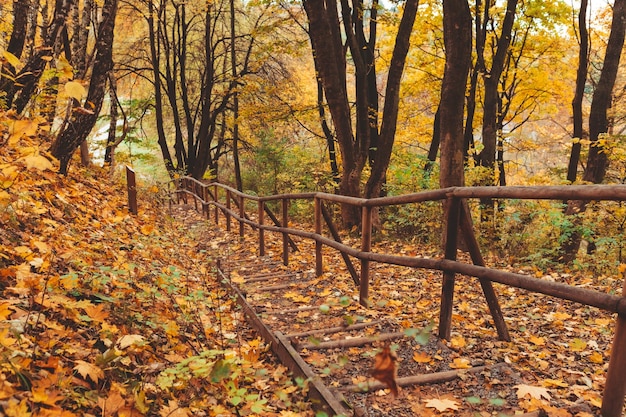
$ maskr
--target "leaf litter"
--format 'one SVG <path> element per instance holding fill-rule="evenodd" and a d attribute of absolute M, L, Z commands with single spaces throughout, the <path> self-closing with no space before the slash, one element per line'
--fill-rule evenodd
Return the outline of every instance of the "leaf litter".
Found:
<path fill-rule="evenodd" d="M 213 266 L 216 257 L 232 262 L 255 261 L 256 238 L 249 233 L 244 241 L 201 219 L 195 212 L 179 211 L 175 219 L 160 207 L 155 188 L 142 189 L 139 216 L 128 215 L 122 181 L 107 181 L 109 173 L 98 169 L 74 169 L 67 179 L 53 172 L 55 164 L 38 137 L 46 134 L 44 125 L 35 121 L 24 123 L 4 113 L 5 124 L 0 124 L 4 146 L 0 159 L 0 344 L 1 356 L 0 410 L 7 416 L 248 415 L 286 416 L 314 414 L 305 399 L 306 381 L 292 381 L 286 369 L 274 361 L 263 342 L 247 328 L 244 318 L 216 281 Z M 301 267 L 293 291 L 287 290 L 274 297 L 250 294 L 269 311 L 298 307 L 325 306 L 283 314 L 292 331 L 305 328 L 312 319 L 329 326 L 374 321 L 379 332 L 403 332 L 410 337 L 391 342 L 398 377 L 457 369 L 461 377 L 441 384 L 401 387 L 396 400 L 387 390 L 365 393 L 344 393 L 356 410 L 368 416 L 451 415 L 509 415 L 540 410 L 551 416 L 598 416 L 614 324 L 614 317 L 599 310 L 495 284 L 513 341 L 499 342 L 477 282 L 467 277 L 458 277 L 451 341 L 440 341 L 430 335 L 437 320 L 441 278 L 439 273 L 372 264 L 370 308 L 358 307 L 356 289 L 338 255 L 324 248 L 325 273 L 320 277 L 312 277 L 313 250 L 304 246 L 290 258 Z M 369 383 L 376 356 L 385 349 L 381 344 L 326 352 L 309 351 L 308 359 L 332 386 Z M 608 292 L 619 292 L 623 280 L 617 270 L 614 276 L 592 277 L 568 273 L 552 273 L 547 278 Z M 432 248 L 419 248 L 413 243 L 387 242 L 383 251 L 434 256 Z M 268 256 L 280 257 L 281 239 L 268 234 Z M 508 365 L 474 374 L 462 372 L 469 367 L 499 363 Z M 541 275 L 532 266 L 514 271 Z"/>

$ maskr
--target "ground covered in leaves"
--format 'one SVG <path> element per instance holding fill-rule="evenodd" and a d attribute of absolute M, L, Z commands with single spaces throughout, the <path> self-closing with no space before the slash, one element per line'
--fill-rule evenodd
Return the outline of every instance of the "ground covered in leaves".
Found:
<path fill-rule="evenodd" d="M 0 128 L 0 415 L 10 416 L 219 416 L 242 415 L 285 416 L 314 415 L 306 401 L 306 381 L 292 381 L 286 369 L 275 361 L 264 344 L 246 325 L 239 310 L 217 282 L 213 269 L 214 259 L 210 251 L 199 249 L 196 230 L 166 215 L 157 201 L 158 188 L 140 188 L 140 209 L 137 217 L 128 214 L 126 193 L 119 174 L 100 169 L 85 169 L 73 166 L 68 177 L 57 175 L 55 163 L 46 152 L 45 133 L 36 121 L 14 119 L 3 113 Z"/>
<path fill-rule="evenodd" d="M 263 317 L 265 312 L 291 308 L 291 313 L 271 317 L 271 326 L 286 333 L 309 329 L 314 322 L 317 327 L 330 327 L 363 322 L 381 322 L 365 331 L 373 334 L 403 332 L 407 337 L 390 343 L 398 357 L 397 370 L 398 378 L 456 370 L 461 371 L 461 377 L 445 383 L 404 387 L 396 399 L 389 391 L 376 390 L 357 394 L 354 389 L 370 385 L 374 355 L 381 350 L 383 344 L 337 349 L 304 351 L 303 355 L 309 364 L 321 374 L 327 385 L 341 390 L 352 406 L 363 416 L 511 416 L 530 412 L 557 417 L 582 417 L 599 416 L 615 321 L 614 316 L 594 308 L 495 284 L 512 342 L 499 341 L 480 286 L 475 279 L 459 275 L 456 288 L 452 338 L 448 341 L 435 338 L 441 294 L 441 273 L 372 263 L 369 309 L 358 305 L 358 289 L 352 281 L 339 255 L 327 247 L 324 251 L 324 275 L 311 279 L 314 247 L 299 241 L 300 251 L 290 256 L 290 263 L 304 272 L 292 278 L 293 286 L 273 296 L 250 291 L 247 297 Z M 595 276 L 578 271 L 545 272 L 532 267 L 499 265 L 503 269 L 609 293 L 620 293 L 623 282 L 624 267 L 616 268 L 614 275 Z M 419 244 L 386 239 L 374 246 L 373 250 L 384 253 L 438 256 L 436 249 L 420 248 Z M 337 334 L 305 338 L 295 343 L 312 346 L 347 337 Z M 280 240 L 267 237 L 270 256 L 280 260 L 281 251 Z M 344 235 L 344 241 L 357 249 L 361 240 Z M 248 247 L 255 247 L 255 232 L 246 235 Z M 484 371 L 473 373 L 469 368 L 487 366 Z M 242 277 L 236 274 L 233 279 L 245 288 Z M 343 313 L 338 316 L 331 314 L 338 309 Z M 264 281 L 265 286 L 270 287 L 275 283 Z M 258 269 L 250 274 L 266 272 Z M 293 311 L 294 304 L 302 311 Z M 320 307 L 307 311 L 310 306 Z"/>
<path fill-rule="evenodd" d="M 254 233 L 242 241 L 191 212 L 176 215 L 161 204 L 158 187 L 140 184 L 138 216 L 129 215 L 120 173 L 72 167 L 68 177 L 58 176 L 37 121 L 17 121 L 4 114 L 0 126 L 0 413 L 9 416 L 216 416 L 221 415 L 314 416 L 306 397 L 307 382 L 290 378 L 286 369 L 275 362 L 264 343 L 248 328 L 238 308 L 220 286 L 213 268 L 218 257 L 233 263 L 240 257 L 255 258 L 256 248 Z M 550 416 L 598 416 L 615 318 L 598 310 L 502 286 L 495 285 L 513 341 L 499 342 L 477 282 L 460 276 L 455 299 L 454 330 L 450 341 L 441 341 L 432 336 L 438 317 L 441 273 L 372 265 L 371 308 L 358 307 L 355 287 L 336 252 L 325 250 L 325 273 L 299 292 L 285 291 L 268 300 L 274 305 L 320 306 L 299 313 L 285 324 L 294 330 L 313 319 L 323 324 L 328 310 L 344 309 L 351 321 L 381 320 L 382 331 L 403 331 L 416 339 L 391 343 L 398 356 L 398 377 L 488 365 L 489 370 L 441 384 L 403 387 L 396 399 L 386 389 L 363 394 L 346 391 L 344 395 L 362 415 L 433 416 L 500 416 L 542 410 Z M 378 346 L 320 353 L 312 349 L 306 356 L 331 387 L 367 384 Z M 618 294 L 624 281 L 620 272 L 599 276 L 569 271 L 546 273 L 530 266 L 505 267 L 513 271 Z M 437 249 L 420 248 L 418 243 L 385 241 L 374 250 L 388 253 L 439 256 Z M 300 241 L 301 250 L 291 255 L 291 267 L 308 275 L 314 266 L 313 250 Z M 267 234 L 269 256 L 280 257 L 280 236 Z M 345 236 L 345 241 L 359 247 L 358 239 Z M 424 340 L 418 339 L 425 328 L 432 334 Z"/>

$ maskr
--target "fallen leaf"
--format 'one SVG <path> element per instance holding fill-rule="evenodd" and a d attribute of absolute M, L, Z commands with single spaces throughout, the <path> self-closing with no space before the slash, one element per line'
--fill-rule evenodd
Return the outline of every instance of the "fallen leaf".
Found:
<path fill-rule="evenodd" d="M 169 400 L 168 405 L 163 407 L 159 412 L 160 417 L 189 417 L 189 410 L 186 408 L 181 408 L 176 400 Z"/>
<path fill-rule="evenodd" d="M 98 405 L 102 411 L 102 416 L 112 416 L 116 413 L 125 405 L 125 401 L 119 392 L 113 391 L 106 399 L 102 398 L 98 398 Z"/>
<path fill-rule="evenodd" d="M 429 399 L 426 403 L 426 407 L 433 408 L 441 412 L 449 410 L 458 410 L 459 408 L 457 402 L 449 399 Z"/>
<path fill-rule="evenodd" d="M 527 394 L 532 398 L 539 399 L 544 398 L 550 401 L 551 397 L 547 389 L 543 387 L 540 387 L 523 384 L 520 384 L 513 387 L 517 389 L 517 395 L 518 399 L 524 398 Z"/>
<path fill-rule="evenodd" d="M 137 334 L 134 334 L 130 335 L 126 335 L 122 336 L 117 342 L 117 345 L 119 349 L 124 349 L 132 345 L 134 345 L 144 341 L 144 336 Z"/>
<path fill-rule="evenodd" d="M 433 360 L 432 359 L 430 355 L 429 355 L 425 352 L 420 351 L 416 351 L 413 355 L 413 360 L 418 363 L 428 363 Z"/>
<path fill-rule="evenodd" d="M 49 170 L 53 170 L 54 167 L 50 160 L 43 156 L 37 152 L 37 153 L 24 157 L 23 160 L 26 165 L 28 169 L 34 168 L 41 171 Z"/>
<path fill-rule="evenodd" d="M 455 358 L 453 362 L 449 366 L 453 369 L 467 369 L 471 368 L 471 365 L 469 360 L 465 358 Z"/>
<path fill-rule="evenodd" d="M 99 379 L 104 377 L 104 373 L 101 368 L 93 364 L 80 360 L 75 360 L 76 365 L 73 369 L 77 371 L 84 379 L 89 378 L 96 384 L 99 380 Z"/>

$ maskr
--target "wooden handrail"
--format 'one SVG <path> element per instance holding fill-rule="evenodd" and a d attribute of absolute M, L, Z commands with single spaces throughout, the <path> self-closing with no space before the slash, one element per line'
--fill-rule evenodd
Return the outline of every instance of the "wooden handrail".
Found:
<path fill-rule="evenodd" d="M 360 259 L 361 265 L 360 289 L 359 299 L 362 304 L 368 305 L 369 278 L 369 263 L 374 262 L 443 271 L 442 301 L 440 313 L 439 334 L 441 338 L 449 338 L 455 279 L 455 273 L 477 278 L 480 282 L 501 340 L 510 340 L 492 285 L 493 282 L 591 306 L 613 313 L 618 313 L 618 330 L 611 349 L 615 352 L 626 352 L 626 293 L 619 296 L 579 287 L 486 267 L 474 235 L 466 200 L 488 198 L 495 199 L 613 201 L 626 201 L 626 185 L 519 186 L 499 187 L 453 187 L 436 190 L 428 190 L 410 194 L 367 199 L 319 192 L 277 195 L 260 197 L 246 194 L 224 184 L 214 183 L 208 184 L 189 177 L 183 177 L 172 181 L 177 186 L 173 193 L 186 201 L 187 195 L 193 194 L 196 207 L 199 201 L 208 213 L 208 206 L 215 206 L 216 220 L 219 209 L 226 215 L 226 229 L 230 230 L 230 217 L 239 222 L 240 235 L 244 235 L 244 225 L 248 225 L 259 232 L 259 253 L 264 254 L 264 232 L 269 231 L 283 234 L 283 260 L 286 265 L 288 261 L 286 238 L 293 235 L 315 241 L 316 272 L 319 276 L 323 273 L 322 248 L 325 245 L 341 252 L 345 260 L 349 256 Z M 445 251 L 442 259 L 424 258 L 371 252 L 371 208 L 424 202 L 445 200 L 450 207 Z M 362 208 L 362 237 L 360 250 L 346 245 L 332 232 L 334 240 L 324 236 L 322 232 L 323 219 L 333 229 L 328 216 L 323 207 L 324 201 L 354 205 Z M 625 396 L 626 384 L 622 378 L 626 371 L 626 355 L 622 354 L 611 358 L 603 399 L 603 417 L 616 417 L 620 415 Z M 287 202 L 300 199 L 314 201 L 314 232 L 288 227 Z M 270 201 L 280 201 L 282 205 L 282 226 L 273 215 L 274 226 L 264 224 L 264 213 Z M 473 264 L 456 261 L 458 234 L 459 230 L 468 244 Z M 258 221 L 251 220 L 245 211 L 245 200 L 256 202 Z M 225 189 L 226 201 L 223 205 L 218 200 L 217 188 Z M 180 183 L 193 184 L 193 190 L 179 188 Z M 230 198 L 238 202 L 236 210 L 231 209 Z M 214 195 L 205 189 L 210 186 L 215 187 Z"/>

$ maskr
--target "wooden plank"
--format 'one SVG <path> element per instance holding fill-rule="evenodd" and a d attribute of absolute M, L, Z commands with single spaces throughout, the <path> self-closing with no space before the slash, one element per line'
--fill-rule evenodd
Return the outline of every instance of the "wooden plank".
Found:
<path fill-rule="evenodd" d="M 362 231 L 361 244 L 361 251 L 366 253 L 371 251 L 372 225 L 372 207 L 362 207 L 362 222 L 361 227 Z M 363 306 L 368 307 L 370 303 L 369 296 L 369 279 L 370 271 L 369 260 L 365 259 L 361 259 L 361 271 L 359 291 L 359 303 Z"/>
<path fill-rule="evenodd" d="M 359 323 L 354 325 L 346 326 L 339 326 L 327 328 L 323 328 L 315 329 L 307 331 L 297 332 L 286 334 L 286 338 L 287 337 L 291 339 L 311 336 L 317 334 L 330 334 L 342 332 L 349 332 L 354 330 L 358 330 L 372 326 L 383 322 L 379 320 L 375 320 L 375 321 Z"/>
<path fill-rule="evenodd" d="M 394 333 L 385 333 L 369 337 L 361 337 L 331 341 L 316 343 L 308 343 L 300 344 L 296 347 L 301 350 L 305 349 L 310 350 L 319 350 L 339 348 L 357 347 L 375 343 L 381 341 L 399 339 L 407 336 L 403 332 L 398 332 Z"/>
<path fill-rule="evenodd" d="M 279 332 L 273 333 L 262 321 L 247 302 L 245 298 L 240 291 L 229 283 L 226 276 L 222 270 L 218 261 L 217 267 L 218 275 L 218 281 L 222 283 L 231 293 L 235 295 L 237 303 L 241 306 L 244 313 L 248 321 L 270 346 L 273 352 L 280 360 L 292 373 L 296 377 L 300 377 L 309 381 L 309 389 L 308 396 L 313 406 L 316 411 L 325 411 L 327 414 L 335 416 L 343 415 L 348 417 L 354 415 L 340 403 L 329 389 L 324 385 L 320 379 L 294 349 L 288 339 Z"/>
<path fill-rule="evenodd" d="M 450 340 L 453 307 L 453 303 L 455 283 L 455 271 L 447 270 L 443 270 L 443 280 L 441 296 L 440 316 L 439 323 L 439 338 Z M 444 212 L 447 214 L 445 228 L 445 259 L 449 261 L 456 261 L 457 257 L 457 252 L 458 234 L 460 215 L 460 200 L 455 198 L 451 198 L 446 201 L 446 206 Z"/>
<path fill-rule="evenodd" d="M 422 374 L 396 378 L 397 385 L 403 387 L 407 386 L 433 384 L 442 383 L 454 380 L 468 373 L 478 373 L 508 366 L 504 363 L 498 363 L 493 365 L 481 366 L 466 369 L 445 371 L 427 374 Z M 368 381 L 368 384 L 352 384 L 340 387 L 339 391 L 361 392 L 365 393 L 386 388 L 386 385 L 378 381 Z"/>
<path fill-rule="evenodd" d="M 315 198 L 314 203 L 314 233 L 320 237 L 322 233 L 322 212 L 321 207 L 322 203 L 319 198 Z M 322 245 L 321 241 L 315 239 L 315 248 L 316 276 L 321 276 L 323 272 Z"/>
<path fill-rule="evenodd" d="M 505 341 L 512 341 L 494 289 L 492 282 L 483 278 L 479 278 L 480 283 L 496 328 L 498 333 L 499 339 Z M 460 208 L 461 212 L 460 217 L 461 229 L 465 242 L 468 247 L 472 261 L 475 265 L 486 266 L 483 258 L 475 235 L 473 230 L 471 217 L 467 201 L 463 199 Z"/>
<path fill-rule="evenodd" d="M 127 187 L 128 197 L 128 204 L 130 213 L 134 215 L 138 214 L 137 192 L 136 183 L 136 178 L 135 171 L 128 166 L 126 166 Z"/>

